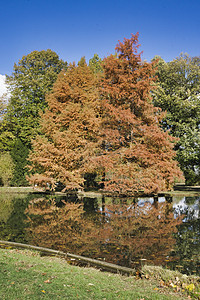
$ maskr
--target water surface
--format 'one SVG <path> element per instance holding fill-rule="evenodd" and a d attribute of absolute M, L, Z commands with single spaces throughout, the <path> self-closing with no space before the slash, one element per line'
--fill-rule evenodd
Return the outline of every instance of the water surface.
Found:
<path fill-rule="evenodd" d="M 34 245 L 48 247 L 104 260 L 129 267 L 138 267 L 142 264 L 162 265 L 189 274 L 195 274 L 200 275 L 200 222 L 199 203 L 200 195 L 193 196 L 188 194 L 182 195 L 176 195 L 168 202 L 163 196 L 157 199 L 149 198 L 132 198 L 122 199 L 107 197 L 79 197 L 49 196 L 38 194 L 0 194 L 0 239 L 5 240 L 32 244 Z"/>

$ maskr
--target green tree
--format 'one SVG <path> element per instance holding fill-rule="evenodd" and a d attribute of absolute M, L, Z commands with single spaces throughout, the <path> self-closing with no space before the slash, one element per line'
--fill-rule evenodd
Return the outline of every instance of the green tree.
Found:
<path fill-rule="evenodd" d="M 11 95 L 9 101 L 7 109 L 6 119 L 8 123 L 9 129 L 14 135 L 15 137 L 20 138 L 23 143 L 30 147 L 31 139 L 35 137 L 39 131 L 39 127 L 40 111 L 43 111 L 47 104 L 45 100 L 45 95 L 52 89 L 53 85 L 57 78 L 59 72 L 68 65 L 61 60 L 60 60 L 57 54 L 49 49 L 48 50 L 34 51 L 23 57 L 18 63 L 14 65 L 14 70 L 11 76 L 7 76 L 6 81 L 9 91 Z"/>
<path fill-rule="evenodd" d="M 7 109 L 7 105 L 6 96 L 4 95 L 0 97 L 0 153 L 8 151 L 10 151 L 13 145 L 14 140 L 15 138 L 12 132 L 8 131 L 7 121 L 6 123 L 5 118 L 5 117 Z"/>
<path fill-rule="evenodd" d="M 0 156 L 0 178 L 1 184 L 5 186 L 9 186 L 11 182 L 11 180 L 13 176 L 14 168 L 14 164 L 10 154 L 8 153 L 10 152 L 5 152 L 7 153 L 2 153 Z"/>
<path fill-rule="evenodd" d="M 82 67 L 86 65 L 87 65 L 86 60 L 84 55 L 83 58 L 82 56 L 78 63 L 78 66 L 82 66 Z"/>
<path fill-rule="evenodd" d="M 168 112 L 162 123 L 163 128 L 166 130 L 170 130 L 170 134 L 179 139 L 175 147 L 177 154 L 177 159 L 185 176 L 187 184 L 194 184 L 200 182 L 200 57 L 193 58 L 186 54 L 185 55 L 181 54 L 179 57 L 168 63 L 156 56 L 157 62 L 157 68 L 158 84 L 157 89 L 153 91 L 154 104 L 157 106 L 163 108 L 161 109 Z"/>
<path fill-rule="evenodd" d="M 15 139 L 15 138 L 12 132 L 8 131 L 6 127 L 6 124 L 4 123 L 0 124 L 0 151 L 1 153 L 6 151 L 10 151 L 12 149 Z"/>
<path fill-rule="evenodd" d="M 23 57 L 18 63 L 14 65 L 14 70 L 11 76 L 7 76 L 6 82 L 10 93 L 10 96 L 4 119 L 2 125 L 3 127 L 0 136 L 0 141 L 3 149 L 7 146 L 8 150 L 14 145 L 12 152 L 12 156 L 15 163 L 15 169 L 13 183 L 15 185 L 24 185 L 26 182 L 23 170 L 25 171 L 24 166 L 28 153 L 27 149 L 31 149 L 31 141 L 40 131 L 39 125 L 40 115 L 47 105 L 44 96 L 50 92 L 56 79 L 61 70 L 66 68 L 67 64 L 60 60 L 57 54 L 49 49 L 48 50 L 34 51 Z M 24 159 L 24 163 L 19 159 L 20 155 Z M 19 145 L 21 145 L 21 149 L 20 151 Z M 17 148 L 16 153 L 13 152 Z"/>
<path fill-rule="evenodd" d="M 28 183 L 26 179 L 27 168 L 26 167 L 27 163 L 27 159 L 29 151 L 28 147 L 19 139 L 15 139 L 15 141 L 12 148 L 10 152 L 12 159 L 14 163 L 15 169 L 14 167 L 13 175 L 11 183 L 14 186 L 27 186 Z"/>
<path fill-rule="evenodd" d="M 0 120 L 2 120 L 2 119 L 5 114 L 6 110 L 6 105 L 7 107 L 5 97 L 3 94 L 1 97 L 0 95 Z"/>
<path fill-rule="evenodd" d="M 102 73 L 103 71 L 102 62 L 101 58 L 99 58 L 98 54 L 94 54 L 93 59 L 92 57 L 89 61 L 89 66 L 93 73 L 98 74 L 98 73 Z"/>

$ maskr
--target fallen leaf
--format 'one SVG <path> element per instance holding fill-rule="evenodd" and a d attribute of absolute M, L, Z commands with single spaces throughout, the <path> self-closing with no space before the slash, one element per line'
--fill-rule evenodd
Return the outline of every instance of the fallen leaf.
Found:
<path fill-rule="evenodd" d="M 44 283 L 50 283 L 52 282 L 48 279 L 49 280 L 45 280 Z"/>
<path fill-rule="evenodd" d="M 191 284 L 187 286 L 186 285 L 186 289 L 190 291 L 190 292 L 194 290 L 195 288 L 194 284 L 193 283 Z"/>

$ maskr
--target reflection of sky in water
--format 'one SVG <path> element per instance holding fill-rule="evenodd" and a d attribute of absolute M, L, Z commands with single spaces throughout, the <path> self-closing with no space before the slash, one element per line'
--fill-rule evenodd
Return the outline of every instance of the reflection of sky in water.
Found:
<path fill-rule="evenodd" d="M 200 198 L 196 199 L 193 203 L 194 204 L 188 204 L 186 200 L 186 197 L 183 197 L 181 198 L 176 199 L 178 198 L 173 199 L 173 207 L 175 211 L 176 214 L 179 215 L 185 213 L 187 213 L 187 217 L 182 221 L 186 221 L 192 216 L 193 219 L 197 219 L 199 216 L 199 200 Z"/>
<path fill-rule="evenodd" d="M 147 203 L 153 204 L 154 200 L 153 197 L 148 197 L 150 198 L 144 197 L 146 198 L 138 198 L 137 206 L 138 205 L 140 207 L 142 207 Z"/>
<path fill-rule="evenodd" d="M 187 197 L 180 196 L 178 197 L 173 197 L 173 206 L 175 214 L 175 217 L 181 214 L 183 214 L 187 213 L 187 216 L 189 216 L 182 221 L 186 221 L 191 218 L 194 219 L 200 218 L 199 217 L 199 209 L 200 203 L 199 205 L 200 198 L 195 199 L 197 200 L 192 201 L 193 203 L 191 204 L 187 203 Z M 143 197 L 139 198 L 137 203 L 139 207 L 143 207 L 144 205 L 148 203 L 151 205 L 154 203 L 154 198 L 152 197 L 148 197 L 142 198 Z M 165 197 L 158 197 L 158 203 L 162 203 L 166 201 Z"/>
<path fill-rule="evenodd" d="M 173 201 L 174 215 L 176 217 L 179 215 L 183 214 L 187 214 L 187 217 L 182 221 L 186 221 L 189 219 L 195 219 L 199 218 L 200 213 L 199 210 L 200 202 L 199 204 L 200 198 L 193 200 L 191 204 L 190 204 L 187 197 L 179 196 L 175 196 L 177 197 L 173 197 Z M 151 207 L 152 206 L 154 202 L 154 198 L 152 197 L 139 197 L 137 202 L 136 202 L 138 207 L 143 207 L 147 204 L 149 204 L 150 205 L 146 206 L 147 209 Z M 165 197 L 158 197 L 158 203 L 162 203 L 166 201 Z M 110 212 L 106 207 L 104 212 L 106 216 L 110 216 Z M 102 213 L 102 207 L 99 207 L 99 208 Z M 132 205 L 130 205 L 131 209 Z"/>

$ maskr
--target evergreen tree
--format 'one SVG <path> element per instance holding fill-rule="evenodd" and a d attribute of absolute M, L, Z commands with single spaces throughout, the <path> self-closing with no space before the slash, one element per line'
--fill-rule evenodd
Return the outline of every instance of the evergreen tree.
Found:
<path fill-rule="evenodd" d="M 92 57 L 89 61 L 89 66 L 90 68 L 93 72 L 94 73 L 96 74 L 101 73 L 103 72 L 102 61 L 97 54 L 94 54 L 93 59 Z"/>
<path fill-rule="evenodd" d="M 28 183 L 26 179 L 27 167 L 26 168 L 27 163 L 27 159 L 29 151 L 28 147 L 19 139 L 16 139 L 11 151 L 10 152 L 11 156 L 15 166 L 11 183 L 14 186 L 27 186 Z"/>

